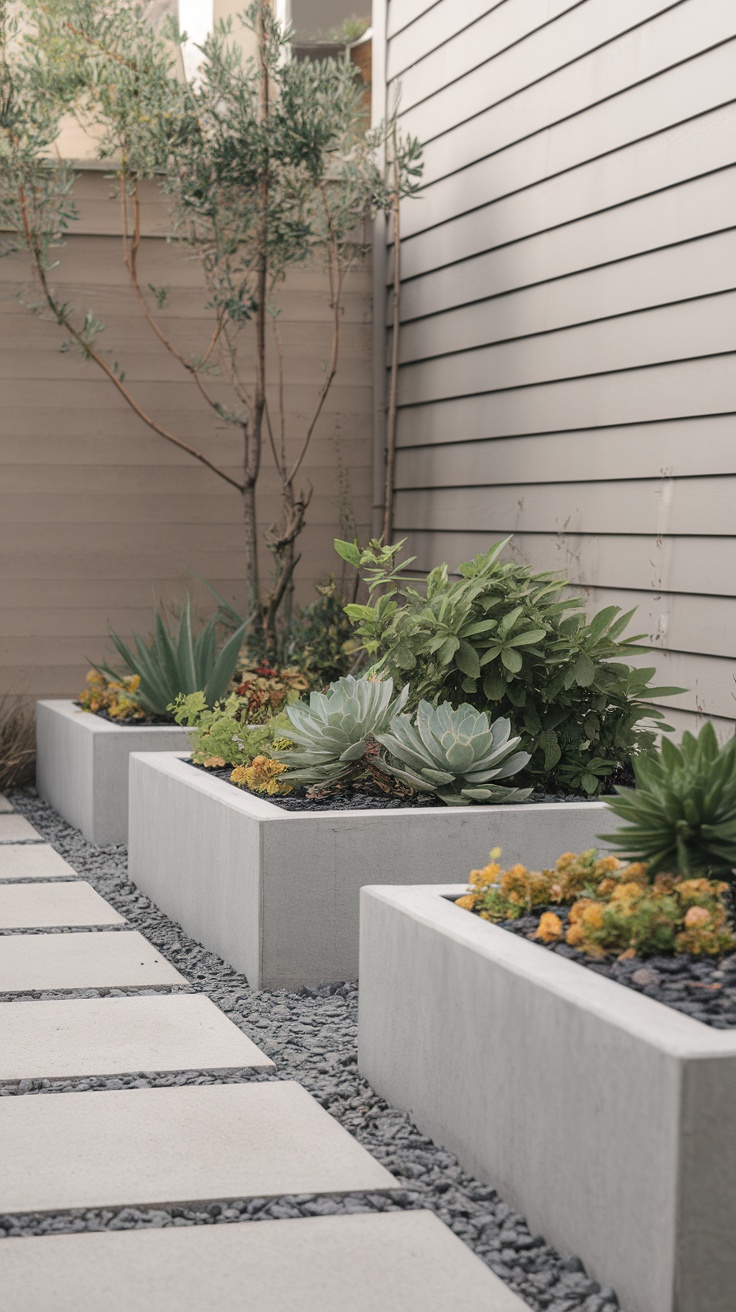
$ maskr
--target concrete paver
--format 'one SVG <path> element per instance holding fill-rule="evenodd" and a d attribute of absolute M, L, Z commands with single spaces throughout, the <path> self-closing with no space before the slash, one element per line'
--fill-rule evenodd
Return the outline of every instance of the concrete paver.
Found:
<path fill-rule="evenodd" d="M 48 844 L 11 844 L 0 844 L 0 880 L 35 879 L 45 880 L 60 878 L 76 879 L 82 877 Z"/>
<path fill-rule="evenodd" d="M 124 918 L 86 882 L 77 882 L 0 884 L 0 929 L 23 929 L 74 926 L 124 924 Z"/>
<path fill-rule="evenodd" d="M 0 1080 L 18 1080 L 28 1078 L 65 1078 L 151 1071 L 212 1070 L 242 1067 L 270 1067 L 274 1065 L 209 999 L 201 995 L 172 995 L 0 1003 Z"/>
<path fill-rule="evenodd" d="M 9 843 L 33 840 L 42 842 L 42 836 L 25 818 L 15 813 L 9 814 L 0 814 L 0 842 Z"/>
<path fill-rule="evenodd" d="M 231 1308 L 236 1312 L 258 1307 L 259 1312 L 431 1312 L 526 1312 L 527 1306 L 428 1210 L 106 1233 L 51 1236 L 0 1243 L 0 1286 L 5 1291 L 4 1312 L 124 1312 L 201 1312 L 201 1308 Z"/>
<path fill-rule="evenodd" d="M 0 793 L 0 813 L 14 812 L 14 809 L 10 802 L 4 794 Z"/>
<path fill-rule="evenodd" d="M 289 1081 L 65 1093 L 43 1096 L 20 1096 L 0 1098 L 0 1213 L 132 1205 L 162 1205 L 212 1199 L 304 1193 L 386 1190 L 399 1185 L 299 1084 Z"/>
<path fill-rule="evenodd" d="M 187 984 L 185 980 L 141 934 L 123 930 L 109 933 L 99 932 L 0 936 L 0 993 L 93 988 L 151 987 Z"/>

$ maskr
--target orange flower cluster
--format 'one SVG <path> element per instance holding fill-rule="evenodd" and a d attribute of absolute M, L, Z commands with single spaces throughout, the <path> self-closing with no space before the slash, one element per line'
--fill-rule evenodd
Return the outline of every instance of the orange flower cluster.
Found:
<path fill-rule="evenodd" d="M 486 867 L 471 872 L 469 893 L 457 900 L 457 904 L 492 922 L 513 919 L 542 907 L 556 904 L 570 906 L 567 930 L 556 912 L 545 909 L 532 936 L 545 944 L 562 941 L 598 958 L 610 953 L 627 956 L 674 952 L 714 955 L 735 949 L 736 937 L 729 926 L 726 904 L 727 884 L 707 879 L 680 879 L 662 873 L 650 884 L 644 863 L 624 863 L 612 856 L 599 858 L 593 849 L 579 855 L 567 853 L 557 860 L 554 870 L 530 871 L 519 863 L 502 872 L 497 849 Z"/>
<path fill-rule="evenodd" d="M 291 791 L 291 787 L 280 782 L 278 776 L 286 770 L 287 766 L 283 763 L 263 755 L 255 757 L 250 765 L 237 766 L 233 771 L 230 777 L 230 782 L 247 787 L 252 791 L 269 795 L 284 794 Z"/>
<path fill-rule="evenodd" d="M 146 718 L 146 712 L 139 704 L 135 696 L 140 683 L 140 676 L 136 674 L 116 680 L 112 680 L 102 673 L 94 669 L 89 671 L 86 677 L 86 689 L 79 695 L 78 702 L 83 710 L 94 713 L 104 710 L 111 719 L 126 720 L 138 720 Z"/>

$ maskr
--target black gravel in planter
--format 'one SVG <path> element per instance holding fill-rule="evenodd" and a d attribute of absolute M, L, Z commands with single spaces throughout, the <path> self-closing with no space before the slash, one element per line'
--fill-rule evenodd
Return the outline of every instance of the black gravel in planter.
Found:
<path fill-rule="evenodd" d="M 564 943 L 546 943 L 533 937 L 543 911 L 553 911 L 566 926 L 570 908 L 552 905 L 538 908 L 535 913 L 515 920 L 501 922 L 499 927 L 517 935 L 529 938 L 535 945 L 575 961 L 584 967 L 718 1029 L 736 1028 L 736 953 L 713 957 L 694 956 L 687 954 L 635 957 L 623 960 L 594 958 Z"/>
<path fill-rule="evenodd" d="M 443 808 L 447 805 L 433 794 L 417 794 L 400 797 L 384 794 L 376 787 L 375 791 L 362 790 L 345 790 L 325 799 L 308 798 L 306 788 L 295 789 L 288 795 L 269 795 L 255 792 L 238 784 L 230 784 L 241 792 L 272 803 L 284 810 L 292 812 L 420 808 Z M 577 795 L 534 793 L 527 800 L 531 803 L 545 803 L 571 801 L 590 801 L 590 798 Z M 213 768 L 189 761 L 192 767 L 224 782 L 231 783 L 232 766 Z"/>
<path fill-rule="evenodd" d="M 89 711 L 82 707 L 79 701 L 75 699 L 74 704 L 87 713 L 103 719 L 117 727 L 177 727 L 173 718 L 161 716 L 147 716 L 143 718 L 127 718 L 113 717 L 104 709 L 96 711 Z"/>
<path fill-rule="evenodd" d="M 396 809 L 410 807 L 441 807 L 445 805 L 436 796 L 429 794 L 418 794 L 405 797 L 392 796 L 379 791 L 345 790 L 327 798 L 317 799 L 307 797 L 307 788 L 296 788 L 289 794 L 267 796 L 236 784 L 231 784 L 238 791 L 272 803 L 282 809 L 291 812 L 303 812 L 376 809 Z M 233 767 L 209 768 L 190 761 L 190 766 L 229 784 Z"/>
<path fill-rule="evenodd" d="M 406 1114 L 386 1104 L 358 1074 L 356 1060 L 358 990 L 352 983 L 336 982 L 294 993 L 283 990 L 252 992 L 245 978 L 189 937 L 128 880 L 125 847 L 94 847 L 29 790 L 10 792 L 11 800 L 53 846 L 188 979 L 192 987 L 210 997 L 276 1064 L 275 1072 L 230 1073 L 223 1076 L 193 1072 L 166 1074 L 152 1072 L 83 1081 L 25 1081 L 0 1087 L 3 1096 L 51 1095 L 60 1089 L 108 1089 L 247 1079 L 296 1079 L 375 1157 L 398 1178 L 401 1188 L 391 1193 L 352 1193 L 345 1196 L 299 1195 L 276 1199 L 216 1200 L 192 1206 L 159 1208 L 77 1209 L 51 1214 L 0 1215 L 0 1238 L 38 1234 L 246 1222 L 276 1218 L 430 1208 L 536 1312 L 619 1312 L 616 1295 L 587 1276 L 578 1257 L 561 1254 L 532 1232 L 524 1219 L 492 1189 L 463 1170 L 453 1155 L 437 1146 L 417 1129 Z M 100 996 L 103 990 L 83 990 L 75 996 Z M 76 995 L 44 992 L 43 997 Z M 149 988 L 148 993 L 173 991 Z"/>

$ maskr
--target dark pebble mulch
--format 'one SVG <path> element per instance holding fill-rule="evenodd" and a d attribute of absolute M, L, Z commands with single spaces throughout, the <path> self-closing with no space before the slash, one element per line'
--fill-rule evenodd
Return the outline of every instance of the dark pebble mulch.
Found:
<path fill-rule="evenodd" d="M 251 1078 L 297 1080 L 399 1180 L 401 1188 L 388 1194 L 355 1193 L 344 1196 L 309 1196 L 210 1201 L 191 1206 L 78 1210 L 47 1214 L 0 1215 L 0 1238 L 38 1234 L 245 1222 L 263 1219 L 421 1208 L 431 1209 L 536 1312 L 619 1312 L 615 1292 L 588 1277 L 579 1258 L 558 1252 L 530 1229 L 525 1219 L 500 1197 L 496 1189 L 466 1173 L 452 1154 L 437 1146 L 412 1123 L 408 1115 L 385 1103 L 358 1074 L 356 1053 L 358 990 L 353 983 L 339 982 L 298 990 L 252 991 L 245 978 L 185 934 L 127 879 L 127 851 L 122 847 L 95 848 L 28 790 L 11 793 L 13 804 L 72 865 L 201 992 L 207 994 L 276 1064 L 276 1071 L 215 1076 L 200 1072 L 165 1074 L 148 1072 L 89 1081 L 25 1081 L 0 1088 L 5 1096 L 34 1095 L 91 1088 L 110 1089 Z M 93 996 L 99 991 L 89 990 L 76 996 Z"/>
<path fill-rule="evenodd" d="M 543 910 L 555 911 L 565 925 L 568 913 L 566 908 L 552 906 L 538 909 L 535 914 L 500 923 L 500 927 L 517 935 L 531 938 L 535 945 L 577 962 L 582 966 L 677 1010 L 714 1028 L 725 1029 L 736 1027 L 736 953 L 717 957 L 699 957 L 688 955 L 656 955 L 626 959 L 595 959 L 564 943 L 550 944 L 532 938 Z"/>
<path fill-rule="evenodd" d="M 447 805 L 433 794 L 417 794 L 398 797 L 384 794 L 379 791 L 371 792 L 356 790 L 347 790 L 323 799 L 308 798 L 306 788 L 294 789 L 291 794 L 268 796 L 254 792 L 237 784 L 232 784 L 240 791 L 270 802 L 284 810 L 292 812 L 379 809 L 430 808 L 443 807 Z M 537 803 L 588 801 L 592 799 L 576 795 L 567 795 L 537 792 L 531 795 L 527 801 Z M 192 767 L 202 771 L 208 775 L 229 783 L 233 767 L 218 768 L 206 767 L 190 761 Z"/>
<path fill-rule="evenodd" d="M 134 719 L 128 718 L 112 717 L 106 710 L 102 709 L 97 711 L 88 711 L 87 713 L 95 715 L 118 727 L 139 727 L 176 727 L 173 718 L 166 716 L 148 716 Z M 74 704 L 82 709 L 78 700 Z"/>
<path fill-rule="evenodd" d="M 284 810 L 292 812 L 379 809 L 395 809 L 409 807 L 436 807 L 445 805 L 435 795 L 419 794 L 402 797 L 393 796 L 379 792 L 367 792 L 356 790 L 346 790 L 329 797 L 318 799 L 306 797 L 306 788 L 295 789 L 288 795 L 267 795 L 233 784 L 239 791 L 272 803 Z M 229 783 L 233 767 L 219 768 L 209 768 L 190 762 L 193 768 L 204 771 L 208 775 Z"/>

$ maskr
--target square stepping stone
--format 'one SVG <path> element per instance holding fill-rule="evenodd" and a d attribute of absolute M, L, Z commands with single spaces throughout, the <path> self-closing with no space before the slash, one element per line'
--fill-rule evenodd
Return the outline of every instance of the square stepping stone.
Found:
<path fill-rule="evenodd" d="M 14 808 L 4 794 L 0 794 L 0 813 L 14 812 Z"/>
<path fill-rule="evenodd" d="M 0 1213 L 100 1207 L 182 1204 L 203 1200 L 304 1193 L 387 1190 L 400 1187 L 392 1175 L 377 1163 L 301 1086 L 291 1081 L 109 1091 L 58 1093 L 51 1096 L 19 1096 L 0 1098 Z"/>
<path fill-rule="evenodd" d="M 0 993 L 97 988 L 148 987 L 182 985 L 188 983 L 142 935 L 134 931 L 119 931 L 112 933 L 83 932 L 66 934 L 10 935 L 0 936 Z"/>
<path fill-rule="evenodd" d="M 28 1078 L 65 1078 L 114 1075 L 142 1071 L 214 1070 L 243 1067 L 274 1067 L 272 1063 L 209 999 L 201 995 L 172 995 L 0 1003 L 0 1080 L 18 1080 Z"/>
<path fill-rule="evenodd" d="M 125 919 L 85 881 L 76 882 L 0 884 L 0 929 L 23 929 L 74 926 L 123 924 Z"/>
<path fill-rule="evenodd" d="M 44 880 L 61 878 L 74 879 L 80 878 L 76 871 L 48 844 L 1 844 L 0 849 L 0 881 L 24 879 L 37 879 Z"/>
<path fill-rule="evenodd" d="M 0 842 L 5 843 L 32 841 L 43 842 L 42 836 L 25 818 L 17 814 L 0 814 Z"/>
<path fill-rule="evenodd" d="M 0 1284 L 9 1300 L 7 1312 L 133 1312 L 200 1312 L 204 1308 L 257 1309 L 264 1312 L 444 1312 L 528 1312 L 528 1307 L 428 1210 L 147 1230 L 48 1236 L 0 1243 Z"/>

